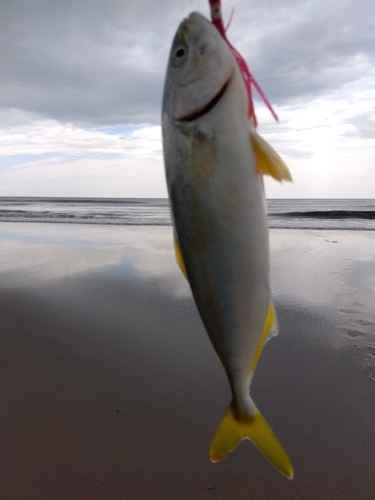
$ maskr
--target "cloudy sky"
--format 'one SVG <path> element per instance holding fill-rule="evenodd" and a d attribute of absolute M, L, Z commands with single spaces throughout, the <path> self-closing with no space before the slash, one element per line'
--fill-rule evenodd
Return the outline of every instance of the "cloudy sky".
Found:
<path fill-rule="evenodd" d="M 208 0 L 0 0 L 0 196 L 87 196 L 110 197 L 166 197 L 163 166 L 160 121 L 162 91 L 169 49 L 178 23 L 194 9 L 209 17 Z M 260 101 L 255 101 L 260 132 L 282 156 L 292 171 L 294 183 L 281 185 L 270 179 L 266 184 L 268 197 L 303 197 L 375 198 L 375 0 L 222 0 L 224 17 L 227 21 L 234 7 L 233 19 L 227 36 L 248 62 L 250 69 L 279 115 L 280 123 L 276 123 Z"/>

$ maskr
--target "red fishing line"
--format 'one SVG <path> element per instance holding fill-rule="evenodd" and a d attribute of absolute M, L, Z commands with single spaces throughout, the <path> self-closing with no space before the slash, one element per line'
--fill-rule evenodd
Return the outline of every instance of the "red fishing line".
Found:
<path fill-rule="evenodd" d="M 248 112 L 249 116 L 253 121 L 254 125 L 257 126 L 257 121 L 253 102 L 251 85 L 253 85 L 267 106 L 276 121 L 278 121 L 278 118 L 276 114 L 264 93 L 250 72 L 244 59 L 228 40 L 226 34 L 226 30 L 224 27 L 221 11 L 221 0 L 209 0 L 211 11 L 211 18 L 213 23 L 229 46 L 236 60 L 244 79 L 248 94 L 249 102 L 249 107 Z M 231 20 L 230 18 L 227 28 L 228 29 Z"/>

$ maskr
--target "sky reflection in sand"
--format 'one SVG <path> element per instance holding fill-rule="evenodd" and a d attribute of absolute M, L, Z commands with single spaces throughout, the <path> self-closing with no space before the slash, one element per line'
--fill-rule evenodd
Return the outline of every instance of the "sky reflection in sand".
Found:
<path fill-rule="evenodd" d="M 375 236 L 371 232 L 327 231 L 310 231 L 272 230 L 271 235 L 271 260 L 273 292 L 281 300 L 288 295 L 288 300 L 294 300 L 301 303 L 335 307 L 342 305 L 347 302 L 348 296 L 369 306 L 374 303 L 375 253 Z"/>
<path fill-rule="evenodd" d="M 314 350 L 321 349 L 335 357 L 340 350 L 356 350 L 356 354 L 351 359 L 356 363 L 366 368 L 366 373 L 375 379 L 375 313 L 374 309 L 375 299 L 375 235 L 371 232 L 273 230 L 271 234 L 271 259 L 273 291 L 280 318 L 283 310 L 287 309 L 288 313 L 299 317 L 300 326 L 298 334 L 302 336 L 309 332 L 307 340 Z M 315 324 L 313 334 L 310 327 L 311 323 Z M 281 330 L 282 335 L 288 335 L 288 331 Z"/>
<path fill-rule="evenodd" d="M 106 272 L 120 276 L 147 279 L 162 277 L 170 280 L 174 291 L 185 296 L 190 294 L 189 289 L 175 263 L 170 227 L 126 227 L 37 224 L 23 224 L 1 223 L 0 228 L 0 250 L 2 286 L 13 285 L 18 275 L 24 281 L 25 277 L 33 281 L 50 280 L 93 272 Z M 341 309 L 360 308 L 370 309 L 375 302 L 375 235 L 370 232 L 270 230 L 271 274 L 273 293 L 277 303 L 287 302 L 306 307 L 327 307 L 337 311 Z"/>
<path fill-rule="evenodd" d="M 180 275 L 174 260 L 171 232 L 170 228 L 142 228 L 142 236 L 136 227 L 86 226 L 73 225 L 68 227 L 55 224 L 22 224 L 2 223 L 0 227 L 0 237 L 1 241 L 0 254 L 1 264 L 0 271 L 2 286 L 13 286 L 18 282 L 24 285 L 26 280 L 35 284 L 39 281 L 52 280 L 95 272 L 105 272 L 126 278 L 139 276 L 148 279 L 160 277 L 169 277 L 171 287 L 176 295 L 189 293 L 188 286 Z"/>

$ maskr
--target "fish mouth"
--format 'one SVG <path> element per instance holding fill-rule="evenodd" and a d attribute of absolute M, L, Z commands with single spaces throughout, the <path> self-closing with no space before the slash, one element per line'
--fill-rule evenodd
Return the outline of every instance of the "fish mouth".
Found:
<path fill-rule="evenodd" d="M 178 119 L 178 121 L 193 121 L 209 113 L 217 104 L 221 100 L 225 93 L 228 87 L 230 82 L 230 77 L 224 84 L 217 94 L 202 108 L 190 114 L 184 116 Z"/>

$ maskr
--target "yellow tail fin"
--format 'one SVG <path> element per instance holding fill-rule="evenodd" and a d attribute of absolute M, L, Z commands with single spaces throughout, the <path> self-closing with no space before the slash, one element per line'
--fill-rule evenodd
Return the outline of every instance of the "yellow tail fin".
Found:
<path fill-rule="evenodd" d="M 250 439 L 260 450 L 273 465 L 289 479 L 293 479 L 293 467 L 288 456 L 263 417 L 257 409 L 253 421 L 243 421 L 237 420 L 233 415 L 231 404 L 227 410 L 212 440 L 210 447 L 210 457 L 212 462 L 217 462 L 223 458 L 239 444 L 243 439 Z"/>

